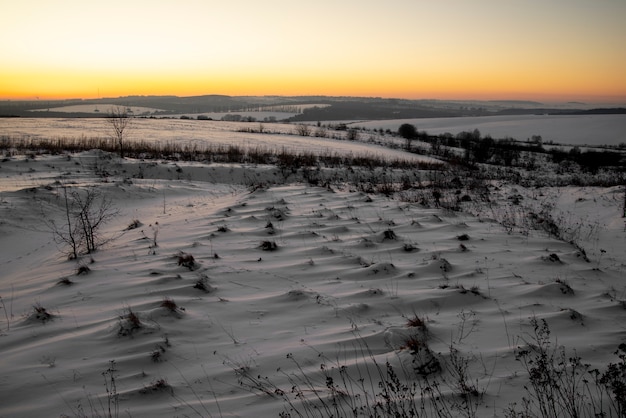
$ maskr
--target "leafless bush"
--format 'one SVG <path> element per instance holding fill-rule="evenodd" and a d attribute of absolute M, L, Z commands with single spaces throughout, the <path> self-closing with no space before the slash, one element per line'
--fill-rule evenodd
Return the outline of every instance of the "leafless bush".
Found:
<path fill-rule="evenodd" d="M 194 288 L 202 291 L 208 293 L 212 291 L 214 291 L 213 290 L 212 286 L 208 283 L 209 279 L 207 276 L 202 275 L 195 283 L 193 287 Z"/>
<path fill-rule="evenodd" d="M 383 239 L 386 240 L 397 240 L 398 238 L 395 232 L 391 229 L 388 229 L 383 232 Z"/>
<path fill-rule="evenodd" d="M 407 319 L 407 324 L 406 322 L 407 327 L 414 328 L 418 328 L 425 331 L 427 326 L 426 324 L 426 320 L 422 317 L 416 314 L 413 315 L 413 316 Z"/>
<path fill-rule="evenodd" d="M 139 228 L 143 224 L 137 219 L 133 219 L 126 228 L 126 230 L 131 230 Z"/>
<path fill-rule="evenodd" d="M 174 300 L 170 298 L 164 298 L 161 303 L 160 305 L 161 307 L 166 309 L 171 312 L 178 312 L 178 306 Z"/>
<path fill-rule="evenodd" d="M 113 205 L 111 200 L 107 198 L 95 187 L 91 187 L 81 190 L 62 186 L 61 191 L 62 206 L 64 212 L 63 221 L 58 223 L 51 219 L 47 219 L 46 223 L 57 243 L 65 246 L 68 258 L 77 259 L 80 255 L 92 253 L 111 239 L 101 234 L 101 227 L 118 215 L 119 211 Z"/>
<path fill-rule="evenodd" d="M 275 241 L 270 241 L 266 240 L 261 242 L 260 247 L 263 251 L 276 251 L 278 248 L 278 246 Z"/>
<path fill-rule="evenodd" d="M 143 324 L 138 315 L 137 315 L 129 306 L 121 316 L 120 314 L 118 325 L 119 326 L 118 331 L 118 336 L 129 336 L 139 330 L 143 328 Z"/>
<path fill-rule="evenodd" d="M 140 394 L 147 394 L 159 392 L 169 392 L 172 396 L 174 392 L 172 386 L 168 383 L 166 379 L 161 378 L 151 382 L 151 385 L 146 386 L 140 390 Z"/>
<path fill-rule="evenodd" d="M 63 285 L 70 286 L 74 284 L 73 280 L 72 282 L 68 277 L 63 277 L 57 281 L 57 284 L 61 284 Z"/>
<path fill-rule="evenodd" d="M 113 138 L 117 145 L 120 157 L 124 159 L 124 145 L 128 132 L 132 125 L 132 117 L 125 108 L 118 106 L 109 113 L 106 120 L 112 130 Z"/>
<path fill-rule="evenodd" d="M 310 136 L 310 129 L 309 125 L 305 124 L 299 124 L 295 127 L 294 131 L 297 135 L 302 136 Z"/>
<path fill-rule="evenodd" d="M 196 268 L 196 264 L 195 259 L 193 255 L 183 252 L 179 252 L 177 255 L 177 262 L 179 266 L 182 266 L 188 268 L 189 270 L 193 270 Z"/>
<path fill-rule="evenodd" d="M 33 305 L 33 311 L 31 317 L 32 318 L 45 323 L 53 318 L 53 315 L 44 307 L 38 302 L 37 303 Z"/>
<path fill-rule="evenodd" d="M 619 363 L 609 363 L 605 370 L 593 369 L 575 353 L 568 355 L 564 347 L 552 347 L 551 334 L 547 321 L 532 317 L 531 322 L 533 330 L 529 341 L 517 349 L 516 358 L 521 362 L 529 377 L 529 384 L 524 386 L 526 393 L 522 400 L 522 412 L 518 411 L 516 405 L 511 405 L 507 414 L 508 417 L 601 417 L 623 417 L 626 412 L 626 344 L 621 344 L 615 353 L 619 359 Z"/>

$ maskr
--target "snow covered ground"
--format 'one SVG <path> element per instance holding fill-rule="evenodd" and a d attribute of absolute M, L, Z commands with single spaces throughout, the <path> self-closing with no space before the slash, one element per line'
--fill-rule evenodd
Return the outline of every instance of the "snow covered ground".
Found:
<path fill-rule="evenodd" d="M 350 125 L 375 129 L 390 129 L 395 132 L 402 123 L 409 123 L 415 125 L 419 131 L 424 131 L 433 135 L 448 133 L 455 135 L 463 131 L 471 132 L 475 129 L 479 130 L 483 136 L 489 135 L 496 139 L 509 137 L 523 142 L 539 134 L 545 143 L 549 141 L 561 144 L 578 145 L 611 145 L 615 146 L 626 142 L 626 115 L 569 115 L 565 116 L 547 115 L 520 115 L 518 116 L 496 116 L 474 117 L 410 119 L 383 121 L 366 121 L 354 123 Z"/>
<path fill-rule="evenodd" d="M 317 127 L 308 127 L 310 135 L 304 136 L 297 133 L 298 125 L 275 123 L 208 121 L 169 119 L 138 119 L 133 120 L 125 136 L 128 141 L 138 141 L 168 143 L 174 143 L 180 146 L 208 145 L 225 146 L 233 145 L 244 148 L 263 149 L 279 152 L 283 150 L 292 153 L 307 152 L 346 155 L 377 155 L 392 159 L 397 158 L 419 161 L 433 160 L 428 157 L 405 153 L 401 151 L 375 145 L 366 141 L 343 141 L 336 138 L 345 139 L 345 132 L 329 128 L 319 128 L 324 133 L 316 135 Z M 103 119 L 47 118 L 12 118 L 4 119 L 0 118 L 0 130 L 3 136 L 17 138 L 25 137 L 30 138 L 107 138 L 111 138 L 111 126 Z M 402 139 L 394 138 L 398 143 L 402 143 Z"/>
<path fill-rule="evenodd" d="M 0 165 L 3 182 L 15 185 L 0 192 L 0 365 L 0 417 L 89 416 L 173 417 L 178 416 L 273 416 L 302 406 L 292 388 L 318 405 L 331 404 L 328 373 L 339 383 L 341 375 L 371 383 L 370 396 L 379 392 L 380 369 L 387 361 L 398 372 L 425 365 L 432 356 L 444 369 L 430 375 L 446 378 L 439 387 L 451 405 L 463 403 L 447 366 L 455 355 L 467 360 L 467 381 L 478 390 L 476 416 L 502 416 L 514 401 L 520 407 L 528 375 L 515 355 L 533 339 L 532 318 L 548 321 L 553 346 L 561 345 L 598 369 L 618 360 L 614 352 L 626 339 L 625 229 L 621 211 L 623 192 L 620 188 L 525 188 L 493 182 L 490 205 L 472 197 L 463 213 L 360 191 L 352 184 L 335 181 L 327 187 L 312 187 L 294 178 L 282 183 L 280 170 L 270 166 L 207 165 L 123 160 L 94 151 L 70 156 L 8 156 Z M 65 213 L 62 184 L 82 188 L 94 185 L 121 211 L 101 231 L 112 240 L 90 256 L 69 262 L 50 232 L 48 219 L 62 226 Z M 574 231 L 577 247 L 519 223 L 508 230 L 495 220 L 524 219 L 544 207 L 551 207 L 560 227 Z M 104 179 L 93 172 L 91 161 L 105 166 L 110 175 Z M 341 394 L 342 399 L 360 400 L 358 387 Z M 21 188 L 20 179 L 36 173 L 38 179 Z"/>

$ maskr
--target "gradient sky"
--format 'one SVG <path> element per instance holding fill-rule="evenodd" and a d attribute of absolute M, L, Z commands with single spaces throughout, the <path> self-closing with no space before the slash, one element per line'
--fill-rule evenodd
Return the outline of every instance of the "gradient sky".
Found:
<path fill-rule="evenodd" d="M 548 101 L 626 102 L 626 0 L 271 0 L 117 0 L 97 1 L 75 0 L 0 0 L 0 99 L 28 99 L 85 98 L 168 94 L 186 96 L 209 94 L 246 95 L 340 95 L 409 98 L 468 99 L 525 99 Z"/>

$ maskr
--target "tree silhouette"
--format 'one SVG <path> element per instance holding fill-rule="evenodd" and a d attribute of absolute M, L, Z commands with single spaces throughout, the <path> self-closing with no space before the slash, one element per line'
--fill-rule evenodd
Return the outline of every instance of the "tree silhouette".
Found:
<path fill-rule="evenodd" d="M 406 139 L 406 149 L 409 150 L 411 149 L 411 141 L 417 137 L 417 128 L 411 124 L 405 123 L 399 126 L 398 132 L 400 136 Z"/>
<path fill-rule="evenodd" d="M 119 148 L 119 154 L 121 158 L 124 158 L 124 150 L 123 145 L 128 131 L 131 126 L 131 121 L 132 119 L 125 108 L 118 106 L 110 111 L 106 120 L 111 126 L 113 133 L 113 139 L 116 141 Z"/>

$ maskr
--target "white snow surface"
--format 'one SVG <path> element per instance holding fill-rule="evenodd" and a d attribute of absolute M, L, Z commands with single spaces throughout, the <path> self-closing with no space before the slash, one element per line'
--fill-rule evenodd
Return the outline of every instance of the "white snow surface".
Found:
<path fill-rule="evenodd" d="M 432 135 L 447 133 L 455 135 L 463 131 L 471 132 L 475 129 L 479 130 L 482 136 L 491 135 L 494 139 L 511 138 L 521 141 L 526 141 L 536 135 L 540 135 L 545 143 L 551 141 L 559 144 L 596 146 L 603 145 L 610 145 L 615 146 L 626 142 L 626 115 L 520 115 L 516 116 L 494 116 L 472 117 L 407 119 L 383 121 L 370 121 L 354 122 L 349 125 L 377 129 L 389 129 L 395 132 L 402 123 L 409 123 L 415 125 L 419 131 L 424 131 Z"/>
<path fill-rule="evenodd" d="M 475 211 L 476 215 L 427 207 L 357 191 L 347 184 L 321 188 L 295 182 L 280 184 L 275 167 L 155 163 L 143 168 L 144 179 L 123 180 L 137 173 L 141 162 L 107 157 L 97 151 L 69 156 L 12 157 L 0 164 L 0 172 L 16 181 L 28 170 L 48 174 L 37 188 L 15 187 L 0 194 L 0 364 L 0 417 L 106 416 L 110 404 L 118 405 L 120 416 L 147 417 L 203 416 L 276 416 L 287 407 L 279 397 L 243 389 L 238 383 L 238 371 L 265 378 L 289 392 L 291 379 L 305 372 L 325 397 L 320 365 L 333 359 L 355 373 L 364 373 L 374 359 L 380 364 L 411 365 L 412 355 L 403 342 L 416 331 L 405 324 L 417 314 L 427 323 L 429 348 L 446 358 L 450 344 L 471 360 L 469 372 L 486 396 L 477 416 L 501 416 L 512 402 L 520 402 L 527 377 L 513 353 L 531 335 L 530 317 L 547 320 L 555 340 L 597 368 L 616 360 L 612 353 L 626 338 L 623 302 L 626 298 L 624 252 L 626 241 L 618 188 L 547 188 L 527 190 L 498 183 L 493 189 L 493 205 Z M 80 261 L 92 271 L 77 276 L 78 262 L 67 260 L 42 220 L 63 218 L 60 183 L 76 187 L 93 183 L 122 211 L 102 231 L 114 240 Z M 513 193 L 539 206 L 549 198 L 571 223 L 581 222 L 583 244 L 591 260 L 585 261 L 576 247 L 536 231 L 508 232 L 493 220 L 512 208 L 507 200 Z M 104 181 L 77 162 L 101 158 L 112 174 Z M 129 308 L 138 316 L 142 326 L 128 335 L 119 333 Z M 116 399 L 107 395 L 105 384 L 113 360 Z M 183 252 L 195 257 L 193 270 L 178 263 L 176 255 Z M 34 306 L 43 307 L 53 316 L 44 322 L 34 316 Z M 276 251 L 263 251 L 263 241 L 276 242 Z M 160 305 L 168 297 L 178 306 L 171 310 Z M 127 228 L 135 219 L 141 223 L 137 229 Z M 206 291 L 194 287 L 200 280 L 206 284 Z M 250 179 L 265 186 L 250 188 Z M 372 355 L 362 355 L 365 343 Z M 66 277 L 72 284 L 58 283 Z"/>
<path fill-rule="evenodd" d="M 438 162 L 434 158 L 405 152 L 400 149 L 394 149 L 371 142 L 364 138 L 360 141 L 347 141 L 345 132 L 332 129 L 324 129 L 326 137 L 314 136 L 316 128 L 310 127 L 310 135 L 304 136 L 297 134 L 297 125 L 291 124 L 251 122 L 236 122 L 170 119 L 148 119 L 138 118 L 133 120 L 125 135 L 127 141 L 138 141 L 168 143 L 174 143 L 180 146 L 200 146 L 207 145 L 227 147 L 233 145 L 244 148 L 293 153 L 308 153 L 328 155 L 375 156 L 379 158 L 395 159 L 419 162 Z M 0 118 L 0 130 L 3 136 L 15 138 L 74 138 L 111 138 L 111 126 L 103 119 L 51 118 Z M 386 142 L 402 142 L 395 138 L 386 137 Z"/>

